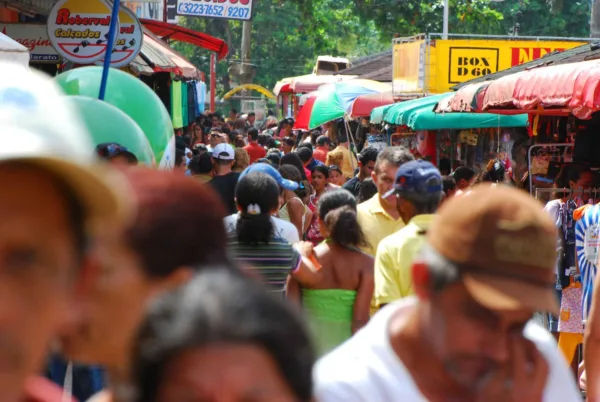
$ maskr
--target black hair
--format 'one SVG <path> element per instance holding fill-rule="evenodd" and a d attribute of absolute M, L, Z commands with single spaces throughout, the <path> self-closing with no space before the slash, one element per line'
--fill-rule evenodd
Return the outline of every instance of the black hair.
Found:
<path fill-rule="evenodd" d="M 257 140 L 258 140 L 258 144 L 262 146 L 266 146 L 269 139 L 273 138 L 272 137 L 266 134 L 259 134 Z"/>
<path fill-rule="evenodd" d="M 274 165 L 272 161 L 266 158 L 261 158 L 255 161 L 257 162 L 254 163 L 264 163 L 273 167 L 276 169 L 278 168 L 278 165 Z"/>
<path fill-rule="evenodd" d="M 312 152 L 314 148 L 312 144 L 308 142 L 302 142 L 302 143 L 298 145 L 297 149 L 304 148 L 302 147 L 310 149 Z"/>
<path fill-rule="evenodd" d="M 437 210 L 440 205 L 444 195 L 444 192 L 440 190 L 439 192 L 429 194 L 413 193 L 409 192 L 398 195 L 400 197 L 405 200 L 410 202 L 415 208 L 415 215 L 430 214 L 435 214 Z"/>
<path fill-rule="evenodd" d="M 244 276 L 236 269 L 228 265 L 214 265 L 201 270 L 195 278 L 175 291 L 161 296 L 151 304 L 148 314 L 139 329 L 133 356 L 133 382 L 138 391 L 136 402 L 154 402 L 169 373 L 168 367 L 176 358 L 189 351 L 211 347 L 214 343 L 258 346 L 272 358 L 279 372 L 298 402 L 310 402 L 313 394 L 312 371 L 315 357 L 309 336 L 301 318 L 291 305 L 265 291 L 260 284 Z"/>
<path fill-rule="evenodd" d="M 273 150 L 269 150 L 266 155 L 266 159 L 270 161 L 275 167 L 279 167 L 281 162 L 281 156 L 279 151 L 275 149 Z"/>
<path fill-rule="evenodd" d="M 257 129 L 252 127 L 252 128 L 249 129 L 247 133 L 248 134 L 248 138 L 253 141 L 257 141 L 259 136 L 259 133 Z"/>
<path fill-rule="evenodd" d="M 279 187 L 276 181 L 270 176 L 263 173 L 256 172 L 247 174 L 238 182 L 235 192 L 237 203 L 241 210 L 236 229 L 238 241 L 245 244 L 251 244 L 268 243 L 272 238 L 274 230 L 271 218 L 272 211 L 277 210 L 279 203 Z M 261 211 L 252 211 L 252 206 L 257 206 Z"/>
<path fill-rule="evenodd" d="M 176 149 L 175 154 L 175 166 L 178 167 L 183 165 L 185 160 L 185 151 L 184 151 L 180 149 Z"/>
<path fill-rule="evenodd" d="M 279 171 L 282 177 L 285 179 L 293 181 L 299 184 L 299 188 L 295 192 L 298 197 L 302 199 L 308 195 L 308 185 L 307 181 L 303 181 L 301 177 L 300 173 L 296 167 L 291 165 L 283 165 L 279 167 Z"/>
<path fill-rule="evenodd" d="M 266 135 L 267 137 L 265 145 L 267 149 L 276 149 L 276 141 L 273 137 Z"/>
<path fill-rule="evenodd" d="M 457 183 L 461 180 L 463 179 L 467 181 L 468 181 L 472 180 L 475 175 L 475 171 L 471 168 L 466 166 L 461 166 L 456 169 L 452 175 Z"/>
<path fill-rule="evenodd" d="M 310 148 L 302 146 L 302 147 L 297 148 L 296 153 L 304 164 L 311 160 L 313 156 L 313 152 Z"/>
<path fill-rule="evenodd" d="M 251 117 L 254 116 L 255 118 L 255 112 L 249 112 L 247 115 L 247 117 Z"/>
<path fill-rule="evenodd" d="M 362 149 L 358 156 L 358 160 L 363 166 L 369 163 L 370 162 L 375 162 L 377 159 L 379 152 L 380 151 L 376 148 L 371 146 L 369 146 Z"/>
<path fill-rule="evenodd" d="M 402 146 L 395 146 L 393 147 L 387 147 L 382 150 L 378 155 L 376 160 L 375 171 L 380 172 L 382 163 L 388 163 L 394 166 L 398 167 L 407 162 L 414 160 L 414 157 L 410 151 L 406 147 Z"/>
<path fill-rule="evenodd" d="M 316 144 L 320 146 L 327 144 L 328 146 L 331 142 L 330 139 L 326 135 L 322 135 L 317 138 Z"/>
<path fill-rule="evenodd" d="M 191 160 L 188 166 L 190 170 L 193 175 L 203 174 L 207 174 L 211 172 L 213 168 L 211 157 L 208 152 L 204 152 L 204 153 L 194 156 Z"/>
<path fill-rule="evenodd" d="M 282 143 L 287 144 L 285 145 L 292 146 L 292 148 L 295 144 L 295 140 L 293 138 L 289 137 L 285 137 L 282 139 Z"/>
<path fill-rule="evenodd" d="M 236 114 L 239 112 L 234 108 L 233 107 L 230 111 L 230 113 L 232 113 Z"/>
<path fill-rule="evenodd" d="M 592 172 L 587 166 L 581 164 L 573 163 L 563 165 L 557 176 L 555 180 L 555 184 L 556 188 L 570 188 L 570 181 L 576 182 L 580 179 L 581 175 L 586 172 Z"/>
<path fill-rule="evenodd" d="M 504 162 L 496 158 L 493 162 L 492 169 L 486 172 L 482 177 L 482 181 L 487 182 L 499 183 L 504 181 L 506 171 Z"/>
<path fill-rule="evenodd" d="M 336 244 L 347 247 L 358 247 L 367 245 L 365 238 L 357 219 L 357 203 L 355 198 L 349 191 L 342 189 L 337 189 L 324 193 L 321 197 L 318 204 L 318 209 L 319 215 L 327 226 L 331 240 Z"/>
<path fill-rule="evenodd" d="M 307 180 L 307 178 L 302 161 L 298 155 L 294 153 L 290 153 L 283 155 L 281 158 L 281 165 L 292 165 L 296 167 L 299 171 L 301 175 L 303 181 Z"/>
<path fill-rule="evenodd" d="M 370 199 L 378 193 L 378 190 L 372 178 L 368 178 L 363 180 L 360 186 L 359 194 L 357 198 L 357 202 L 360 203 L 364 202 Z"/>
<path fill-rule="evenodd" d="M 456 184 L 455 179 L 451 176 L 445 176 L 442 181 L 443 191 L 445 195 L 448 195 L 448 192 L 456 189 Z"/>
<path fill-rule="evenodd" d="M 313 174 L 316 172 L 322 173 L 326 178 L 329 178 L 329 174 L 330 168 L 325 165 L 316 165 L 313 170 Z"/>
<path fill-rule="evenodd" d="M 340 175 L 343 175 L 343 172 L 341 168 L 337 165 L 330 165 L 329 167 L 328 165 L 329 171 L 329 172 L 333 171 L 337 171 Z"/>
<path fill-rule="evenodd" d="M 444 175 L 449 175 L 451 171 L 451 163 L 450 159 L 446 158 L 441 158 L 439 161 L 439 168 L 440 172 Z"/>

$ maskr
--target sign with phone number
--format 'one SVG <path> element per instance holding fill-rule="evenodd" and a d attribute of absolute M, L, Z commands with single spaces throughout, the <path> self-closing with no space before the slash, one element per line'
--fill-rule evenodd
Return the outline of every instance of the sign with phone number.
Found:
<path fill-rule="evenodd" d="M 209 17 L 226 19 L 241 20 L 247 21 L 252 19 L 253 0 L 178 0 L 177 7 L 177 14 L 186 16 Z"/>

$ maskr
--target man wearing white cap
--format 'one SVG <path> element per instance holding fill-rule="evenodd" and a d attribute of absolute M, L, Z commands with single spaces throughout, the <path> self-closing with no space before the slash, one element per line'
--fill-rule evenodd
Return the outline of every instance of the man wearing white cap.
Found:
<path fill-rule="evenodd" d="M 123 218 L 124 207 L 115 194 L 121 190 L 119 177 L 109 178 L 102 165 L 95 166 L 94 148 L 87 133 L 76 114 L 72 113 L 61 93 L 48 78 L 17 66 L 0 64 L 0 184 L 3 190 L 0 194 L 0 306 L 0 393 L 2 401 L 59 401 L 63 394 L 47 382 L 34 376 L 42 370 L 51 340 L 70 326 L 76 318 L 76 307 L 82 295 L 90 269 L 86 263 L 85 252 L 91 235 L 103 225 L 116 223 Z"/>
<path fill-rule="evenodd" d="M 220 195 L 228 214 L 232 214 L 236 212 L 235 197 L 235 190 L 240 174 L 239 172 L 233 172 L 232 167 L 235 161 L 235 153 L 233 147 L 228 144 L 223 143 L 217 145 L 213 148 L 212 155 L 213 165 L 215 176 L 209 183 Z"/>

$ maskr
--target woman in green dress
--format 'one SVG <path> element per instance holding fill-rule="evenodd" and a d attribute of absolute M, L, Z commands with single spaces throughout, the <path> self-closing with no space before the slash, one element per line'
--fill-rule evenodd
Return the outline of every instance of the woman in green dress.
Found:
<path fill-rule="evenodd" d="M 321 197 L 318 206 L 319 221 L 322 233 L 326 240 L 314 248 L 314 254 L 321 266 L 320 279 L 309 287 L 301 285 L 303 307 L 307 315 L 318 353 L 325 354 L 342 343 L 368 322 L 370 306 L 374 286 L 373 258 L 360 251 L 359 247 L 365 244 L 364 236 L 357 221 L 356 210 L 356 201 L 353 195 L 346 190 L 339 189 L 328 192 Z"/>

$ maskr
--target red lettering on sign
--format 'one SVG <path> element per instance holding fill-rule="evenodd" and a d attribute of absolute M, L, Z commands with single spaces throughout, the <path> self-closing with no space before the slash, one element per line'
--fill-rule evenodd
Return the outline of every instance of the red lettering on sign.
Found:
<path fill-rule="evenodd" d="M 551 52 L 558 51 L 560 52 L 566 49 L 562 48 L 511 48 L 511 66 L 515 66 L 523 64 L 527 62 L 535 60 L 540 58 Z"/>
<path fill-rule="evenodd" d="M 98 26 L 99 25 L 105 26 L 109 26 L 111 17 L 108 15 L 103 18 L 94 18 L 82 17 L 79 15 L 71 16 L 71 13 L 69 9 L 64 8 L 57 11 L 56 24 L 59 25 L 81 25 L 85 26 L 92 25 Z"/>

